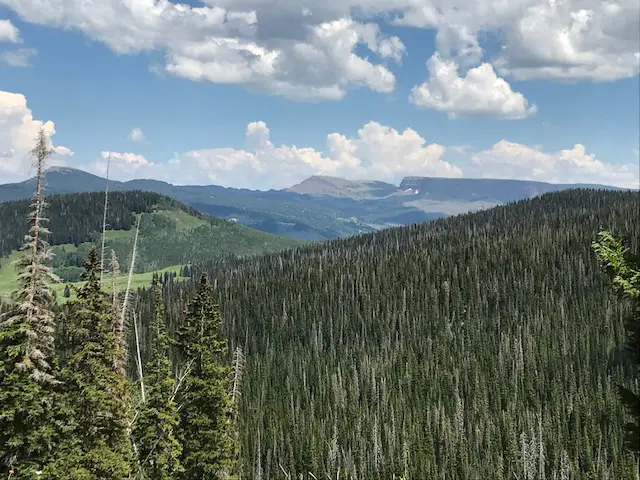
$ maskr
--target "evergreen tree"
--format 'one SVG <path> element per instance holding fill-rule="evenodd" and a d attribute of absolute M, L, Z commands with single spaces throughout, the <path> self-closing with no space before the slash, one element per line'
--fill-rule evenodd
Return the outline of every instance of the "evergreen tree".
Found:
<path fill-rule="evenodd" d="M 601 263 L 613 281 L 615 289 L 620 296 L 629 300 L 631 304 L 631 312 L 626 320 L 627 336 L 626 349 L 634 366 L 634 373 L 636 381 L 640 380 L 640 264 L 637 258 L 631 258 L 629 249 L 624 247 L 610 232 L 601 232 L 598 241 L 592 244 Z M 640 455 L 640 395 L 623 386 L 619 386 L 619 392 L 622 400 L 634 420 L 626 425 L 626 444 L 628 449 Z"/>
<path fill-rule="evenodd" d="M 170 340 L 166 330 L 164 316 L 164 299 L 158 277 L 153 275 L 153 288 L 155 292 L 155 311 L 150 324 L 150 332 L 153 336 L 150 359 L 146 364 L 144 380 L 146 393 L 146 402 L 140 407 L 134 429 L 134 440 L 137 448 L 141 477 L 156 480 L 168 480 L 176 478 L 177 474 L 181 473 L 180 458 L 182 447 L 175 435 L 179 420 L 178 410 L 174 398 L 176 384 L 173 377 L 172 365 L 169 356 Z"/>
<path fill-rule="evenodd" d="M 0 317 L 0 459 L 1 463 L 0 472 L 8 471 L 11 478 L 32 478 L 46 460 L 54 432 L 51 416 L 55 367 L 53 296 L 47 280 L 56 278 L 47 263 L 51 255 L 48 245 L 44 238 L 49 231 L 43 226 L 44 220 L 43 211 L 46 205 L 42 195 L 42 178 L 45 160 L 51 152 L 45 132 L 40 130 L 36 146 L 32 151 L 37 168 L 36 185 L 30 216 L 31 226 L 23 248 L 25 254 L 18 263 L 19 287 L 12 294 L 13 306 Z"/>
<path fill-rule="evenodd" d="M 180 433 L 183 446 L 182 464 L 185 469 L 185 473 L 182 478 L 192 480 L 212 480 L 229 478 L 236 467 L 235 460 L 237 447 L 234 441 L 231 419 L 232 406 L 228 391 L 231 368 L 223 363 L 226 357 L 227 349 L 227 341 L 220 338 L 221 318 L 218 305 L 214 302 L 212 290 L 207 281 L 206 276 L 202 276 L 195 296 L 188 306 L 187 315 L 177 333 L 179 349 L 183 362 L 191 366 L 189 375 L 185 378 L 185 386 L 179 398 L 181 409 Z"/>
<path fill-rule="evenodd" d="M 115 333 L 116 322 L 111 306 L 110 296 L 102 290 L 100 282 L 100 258 L 94 247 L 85 263 L 85 284 L 77 291 L 77 299 L 68 303 L 67 335 L 68 351 L 60 373 L 62 382 L 60 408 L 66 415 L 66 429 L 58 449 L 56 459 L 46 472 L 46 478 L 59 478 L 121 480 L 129 477 L 132 465 L 132 449 L 129 432 L 127 381 L 115 366 L 122 355 Z"/>

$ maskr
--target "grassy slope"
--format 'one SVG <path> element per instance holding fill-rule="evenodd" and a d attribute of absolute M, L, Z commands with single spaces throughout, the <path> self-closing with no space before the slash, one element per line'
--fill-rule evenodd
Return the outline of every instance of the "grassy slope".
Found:
<path fill-rule="evenodd" d="M 151 286 L 153 272 L 147 272 L 132 275 L 131 289 L 134 291 L 139 288 Z M 126 288 L 128 280 L 128 275 L 124 274 L 116 277 L 115 286 L 117 291 L 124 291 Z M 58 283 L 53 285 L 53 289 L 57 295 L 57 299 L 60 303 L 65 300 L 63 295 L 66 283 Z M 169 273 L 176 272 L 177 278 L 179 280 L 188 277 L 179 277 L 181 265 L 175 265 L 157 271 L 162 276 L 165 272 Z M 111 292 L 112 279 L 111 277 L 107 276 L 104 281 L 104 289 Z M 76 282 L 68 284 L 79 289 L 85 282 Z M 75 299 L 75 293 L 72 287 L 70 299 Z M 3 294 L 0 290 L 0 296 Z"/>
<path fill-rule="evenodd" d="M 17 274 L 13 263 L 19 259 L 20 252 L 14 251 L 10 256 L 6 257 L 0 258 L 0 298 L 6 298 L 17 286 Z M 132 281 L 131 286 L 133 290 L 142 287 L 150 286 L 154 272 L 146 272 L 144 273 L 137 273 L 132 276 Z M 85 282 L 60 282 L 52 285 L 54 291 L 58 297 L 59 301 L 63 299 L 63 295 L 66 284 L 77 287 L 79 287 Z M 115 286 L 118 291 L 122 291 L 126 289 L 128 278 L 128 274 L 121 274 L 116 279 Z M 160 274 L 176 272 L 176 276 L 180 274 L 181 265 L 174 265 L 156 271 Z M 107 276 L 104 282 L 106 290 L 110 289 L 112 280 L 110 276 Z M 65 245 L 65 249 L 73 248 L 73 245 Z M 75 294 L 72 293 L 72 299 Z"/>
<path fill-rule="evenodd" d="M 15 269 L 13 263 L 19 259 L 19 252 L 15 251 L 7 257 L 0 258 L 0 297 L 4 297 L 17 286 L 17 274 Z"/>
<path fill-rule="evenodd" d="M 148 256 L 150 247 L 157 242 L 153 249 L 164 251 L 177 247 L 182 248 L 190 247 L 200 252 L 201 256 L 200 261 L 211 259 L 218 255 L 236 254 L 247 255 L 276 250 L 300 244 L 300 242 L 287 238 L 275 236 L 240 225 L 233 225 L 226 222 L 215 221 L 211 224 L 206 218 L 199 218 L 181 210 L 161 210 L 150 214 L 146 214 L 147 219 L 153 216 L 168 220 L 171 226 L 169 230 L 162 232 L 154 230 L 146 232 L 141 228 L 139 243 L 141 257 Z M 128 269 L 131 249 L 135 235 L 135 230 L 106 230 L 106 249 L 107 263 L 110 249 L 116 248 L 122 271 Z M 14 250 L 8 257 L 0 258 L 0 298 L 5 298 L 17 285 L 17 275 L 13 263 L 21 254 Z M 165 263 L 157 266 L 147 265 L 143 272 L 137 272 L 132 277 L 132 289 L 149 285 L 154 271 L 163 272 L 179 272 L 181 265 L 187 262 L 189 255 L 185 251 L 185 260 L 169 266 Z M 53 245 L 54 254 L 77 252 L 78 247 L 72 244 Z M 82 283 L 63 282 L 52 285 L 61 300 L 66 284 L 77 285 Z M 116 288 L 123 291 L 126 287 L 128 276 L 124 273 L 116 281 Z M 110 288 L 110 279 L 105 279 L 105 288 Z M 85 249 L 89 244 L 80 245 Z M 165 260 L 173 258 L 169 255 Z"/>

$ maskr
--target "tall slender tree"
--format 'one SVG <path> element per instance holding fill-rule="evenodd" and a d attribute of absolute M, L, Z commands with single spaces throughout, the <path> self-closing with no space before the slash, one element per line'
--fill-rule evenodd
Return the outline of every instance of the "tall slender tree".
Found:
<path fill-rule="evenodd" d="M 29 219 L 31 225 L 23 248 L 24 254 L 17 264 L 19 286 L 11 295 L 14 304 L 0 319 L 0 459 L 4 468 L 10 471 L 13 478 L 30 478 L 41 468 L 47 457 L 54 432 L 50 414 L 52 408 L 53 386 L 56 382 L 55 371 L 53 294 L 46 280 L 56 279 L 47 263 L 51 256 L 51 252 L 46 241 L 48 231 L 44 225 L 47 219 L 43 216 L 46 205 L 43 197 L 42 182 L 45 162 L 51 151 L 46 134 L 40 129 L 35 147 L 31 152 L 35 160 L 36 176 L 36 186 Z"/>
<path fill-rule="evenodd" d="M 218 304 L 214 300 L 212 289 L 203 274 L 196 295 L 188 306 L 186 317 L 176 333 L 182 362 L 192 362 L 191 371 L 185 381 L 185 386 L 179 398 L 181 418 L 180 425 L 180 435 L 183 446 L 182 463 L 186 473 L 180 478 L 192 480 L 212 480 L 229 478 L 236 469 L 235 461 L 237 448 L 234 439 L 232 421 L 232 403 L 228 392 L 231 369 L 225 362 L 227 354 L 227 342 L 220 337 L 221 318 Z"/>
<path fill-rule="evenodd" d="M 77 291 L 77 299 L 68 303 L 68 351 L 61 369 L 60 377 L 63 382 L 61 406 L 68 414 L 67 422 L 68 428 L 59 446 L 57 458 L 47 473 L 47 478 L 95 478 L 107 480 L 123 480 L 131 475 L 133 462 L 132 449 L 129 433 L 130 422 L 126 379 L 117 366 L 122 354 L 116 333 L 116 317 L 112 308 L 110 296 L 102 290 L 100 282 L 100 257 L 94 247 L 85 262 L 85 284 Z"/>
<path fill-rule="evenodd" d="M 631 311 L 626 321 L 627 336 L 626 349 L 633 364 L 636 381 L 640 381 L 640 258 L 633 256 L 629 250 L 609 232 L 604 231 L 599 234 L 598 242 L 594 242 L 593 247 L 601 263 L 612 280 L 617 293 L 631 303 Z M 619 386 L 619 392 L 622 400 L 633 420 L 626 425 L 626 434 L 625 441 L 627 448 L 636 454 L 640 454 L 640 394 L 633 391 L 623 386 Z"/>
<path fill-rule="evenodd" d="M 179 421 L 179 416 L 174 396 L 176 385 L 173 376 L 172 365 L 169 357 L 170 341 L 165 325 L 164 314 L 164 300 L 161 286 L 156 275 L 153 276 L 153 288 L 155 292 L 155 311 L 149 326 L 152 337 L 151 356 L 145 367 L 146 402 L 139 408 L 133 432 L 134 440 L 137 447 L 140 473 L 143 478 L 158 480 L 168 480 L 176 478 L 182 471 L 180 460 L 182 447 L 175 434 Z"/>

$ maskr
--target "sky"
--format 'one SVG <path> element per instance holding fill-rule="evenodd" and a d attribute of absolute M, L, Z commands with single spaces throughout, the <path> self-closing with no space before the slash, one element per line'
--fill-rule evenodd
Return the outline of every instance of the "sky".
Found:
<path fill-rule="evenodd" d="M 49 164 L 79 168 L 104 176 L 119 180 L 151 178 L 178 184 L 209 184 L 265 190 L 289 187 L 312 175 L 330 175 L 353 179 L 374 179 L 397 184 L 406 176 L 528 179 L 560 183 L 596 183 L 636 188 L 640 187 L 640 1 L 631 0 L 208 0 L 177 3 L 165 0 L 0 0 L 0 184 L 23 180 L 34 174 L 29 153 L 40 127 L 48 134 L 53 151 Z"/>

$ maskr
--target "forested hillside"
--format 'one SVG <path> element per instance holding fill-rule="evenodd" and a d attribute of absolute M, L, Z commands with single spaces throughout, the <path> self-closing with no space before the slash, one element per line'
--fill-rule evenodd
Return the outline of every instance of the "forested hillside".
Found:
<path fill-rule="evenodd" d="M 638 193 L 578 190 L 547 195 L 485 211 L 245 260 L 226 260 L 204 269 L 216 283 L 230 350 L 243 349 L 246 366 L 238 418 L 242 478 L 260 479 L 289 478 L 326 478 L 389 479 L 403 474 L 409 479 L 636 479 L 638 465 L 622 448 L 624 412 L 614 385 L 630 383 L 631 369 L 622 356 L 624 307 L 613 297 L 607 278 L 600 271 L 590 244 L 602 228 L 610 229 L 638 252 L 640 234 Z M 195 281 L 164 286 L 170 332 L 181 322 L 186 302 L 194 294 Z M 140 318 L 150 318 L 154 303 L 152 291 L 141 291 L 136 306 Z"/>
<path fill-rule="evenodd" d="M 201 213 L 171 198 L 154 193 L 137 191 L 110 192 L 106 221 L 107 225 L 106 240 L 107 252 L 114 250 L 119 261 L 122 273 L 128 270 L 138 216 L 141 215 L 135 272 L 146 272 L 174 265 L 208 261 L 230 255 L 247 255 L 277 250 L 299 244 L 298 241 L 261 232 Z M 104 200 L 104 193 L 75 193 L 47 197 L 47 206 L 48 227 L 51 232 L 50 244 L 54 245 L 52 265 L 56 274 L 66 281 L 78 281 L 83 270 L 82 265 L 93 245 L 99 243 L 102 231 Z M 0 203 L 0 258 L 8 255 L 21 246 L 25 232 L 28 228 L 29 200 Z M 11 263 L 0 261 L 0 265 Z"/>

